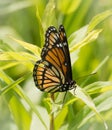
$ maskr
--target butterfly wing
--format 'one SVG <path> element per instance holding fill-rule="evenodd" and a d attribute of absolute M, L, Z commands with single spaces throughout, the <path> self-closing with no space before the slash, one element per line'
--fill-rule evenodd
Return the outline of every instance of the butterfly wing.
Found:
<path fill-rule="evenodd" d="M 63 45 L 63 48 L 64 52 L 67 65 L 67 70 L 66 79 L 67 81 L 72 80 L 72 73 L 71 62 L 69 49 L 68 44 L 67 38 L 64 27 L 62 26 L 64 25 L 60 25 L 59 30 L 59 36 Z"/>
<path fill-rule="evenodd" d="M 61 85 L 65 82 L 64 80 L 64 76 L 60 70 L 60 72 L 53 66 L 49 62 L 40 60 L 41 61 L 37 61 L 34 67 L 33 74 L 34 79 L 35 83 L 35 84 L 41 91 L 52 92 L 52 93 L 55 92 L 60 91 Z"/>
<path fill-rule="evenodd" d="M 59 71 L 62 71 L 63 75 L 65 76 L 66 80 L 72 79 L 71 63 L 70 60 L 68 45 L 66 35 L 64 29 L 65 28 L 61 25 L 59 29 L 59 32 L 57 31 L 55 27 L 52 26 L 48 28 L 47 32 L 46 30 L 46 36 L 45 34 L 46 39 L 45 40 L 45 44 L 42 50 L 41 56 L 42 58 L 43 59 L 49 62 L 57 68 L 58 68 Z"/>

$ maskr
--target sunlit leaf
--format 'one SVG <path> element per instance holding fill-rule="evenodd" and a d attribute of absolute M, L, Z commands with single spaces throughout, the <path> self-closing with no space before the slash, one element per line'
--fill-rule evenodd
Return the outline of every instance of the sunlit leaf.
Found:
<path fill-rule="evenodd" d="M 90 84 L 84 88 L 88 93 L 93 94 L 97 93 L 104 92 L 111 90 L 112 90 L 112 81 L 105 81 L 107 82 L 101 81 L 97 81 L 99 82 L 95 82 L 91 84 Z"/>
<path fill-rule="evenodd" d="M 110 57 L 111 56 L 107 56 L 102 60 L 103 61 L 99 63 L 101 64 L 97 64 L 99 65 L 95 68 L 96 69 L 92 71 L 92 73 L 96 73 L 97 75 L 98 70 L 102 68 L 101 67 L 105 64 L 106 64 Z M 91 77 L 87 77 L 85 81 L 82 81 L 84 82 L 80 85 L 83 86 L 84 86 L 84 85 L 90 78 Z"/>
<path fill-rule="evenodd" d="M 8 89 L 8 87 L 6 88 L 2 88 L 2 90 L 0 92 L 1 97 L 4 93 L 4 96 L 7 102 L 11 112 L 12 112 L 13 116 L 15 121 L 18 126 L 19 129 L 24 130 L 27 128 L 29 130 L 30 130 L 31 120 L 31 116 L 24 106 L 23 105 L 20 100 L 20 97 L 17 96 L 14 90 L 10 90 L 12 91 L 9 90 L 23 80 L 21 77 L 21 80 L 19 80 L 10 85 Z M 4 72 L 1 71 L 0 74 L 0 76 L 5 82 L 10 83 L 11 83 L 11 81 Z M 21 115 L 21 119 L 20 117 Z M 26 120 L 27 118 L 27 122 Z"/>
<path fill-rule="evenodd" d="M 10 51 L 8 50 L 13 51 L 14 51 L 9 45 L 1 40 L 0 41 L 0 51 Z"/>
<path fill-rule="evenodd" d="M 58 0 L 57 3 L 58 8 L 61 12 L 65 14 L 69 14 L 75 11 L 79 6 L 81 2 L 81 0 L 76 0 L 78 1 L 74 0 L 70 1 L 72 0 L 60 0 L 62 1 Z"/>
<path fill-rule="evenodd" d="M 25 106 L 23 106 L 18 98 L 14 98 L 16 97 L 14 96 L 13 95 L 9 103 L 11 105 L 9 106 L 15 120 L 16 124 L 17 124 L 19 129 L 23 130 L 27 130 L 25 129 L 30 130 L 31 120 L 32 119 L 30 113 L 26 110 L 27 109 L 23 107 Z"/>
<path fill-rule="evenodd" d="M 79 87 L 77 85 L 76 92 L 75 90 L 76 95 L 75 96 L 82 100 L 84 103 L 85 101 L 85 103 L 89 108 L 93 110 L 93 113 L 94 111 L 97 116 L 98 114 L 98 116 L 103 122 L 106 130 L 108 129 L 107 125 L 103 118 L 98 111 L 94 103 L 90 97 L 89 98 L 89 94 L 88 96 L 85 91 L 84 91 Z M 76 125 L 72 124 L 70 127 L 71 130 L 75 128 L 77 128 L 75 127 L 79 125 L 78 124 L 74 124 Z M 80 125 L 82 125 L 84 121 L 85 120 L 83 120 Z M 73 95 L 74 95 L 74 94 L 72 91 Z M 79 119 L 80 121 L 80 116 Z M 78 120 L 77 119 L 77 121 L 78 121 Z"/>
<path fill-rule="evenodd" d="M 45 32 L 46 31 L 48 27 L 52 25 L 55 26 L 57 25 L 56 12 L 56 8 L 55 1 L 53 0 L 49 0 L 48 5 L 47 3 L 46 7 L 44 11 L 43 18 L 42 22 L 43 20 L 42 24 L 44 28 Z M 52 16 L 52 17 L 51 18 L 51 16 Z"/>
<path fill-rule="evenodd" d="M 3 70 L 14 67 L 15 66 L 19 64 L 18 62 L 9 61 L 4 61 L 6 62 L 2 61 L 4 62 L 1 61 L 0 65 L 0 69 Z M 10 64 L 8 63 L 10 62 Z"/>
<path fill-rule="evenodd" d="M 102 30 L 95 30 L 91 32 L 80 42 L 71 47 L 70 50 L 71 52 L 81 48 L 82 47 L 91 42 L 95 40 L 95 38 L 96 40 Z M 75 39 L 75 38 L 74 37 L 74 39 Z M 73 41 L 72 40 L 72 42 L 73 42 Z"/>
<path fill-rule="evenodd" d="M 40 33 L 39 31 L 39 33 L 41 40 L 41 46 L 44 41 L 43 37 L 44 33 L 43 27 L 42 24 L 42 20 L 40 16 L 39 7 L 37 6 L 36 14 L 37 18 L 39 25 L 38 23 Z"/>
<path fill-rule="evenodd" d="M 68 108 L 66 107 L 64 107 L 56 117 L 55 120 L 54 124 L 55 128 L 55 130 L 59 130 L 60 127 L 63 123 L 66 117 L 68 112 Z"/>
<path fill-rule="evenodd" d="M 89 24 L 88 28 L 88 32 L 90 32 L 100 23 L 105 19 L 110 16 L 112 15 L 112 10 L 107 10 L 109 11 L 106 11 L 97 15 L 96 16 L 92 18 L 91 22 Z"/>
<path fill-rule="evenodd" d="M 23 91 L 19 85 L 18 84 L 15 88 L 14 86 L 14 90 L 12 90 L 8 93 L 6 93 L 8 97 L 7 101 L 8 100 L 10 99 L 8 98 L 14 96 L 15 98 L 18 97 L 17 94 L 23 99 L 24 99 L 31 108 L 33 111 L 34 113 L 35 111 L 35 113 L 40 120 L 44 127 L 47 129 L 47 127 L 40 114 L 34 105 L 28 97 Z M 0 76 L 4 82 L 8 83 L 6 84 L 11 84 L 13 82 L 15 84 L 13 80 L 7 75 L 2 71 L 0 71 Z M 24 121 L 20 122 L 23 124 L 24 124 Z M 17 83 L 19 81 L 18 79 Z M 20 100 L 20 99 L 21 98 L 17 99 Z M 11 107 L 10 105 L 9 107 Z"/>
<path fill-rule="evenodd" d="M 9 36 L 11 39 L 15 41 L 26 49 L 33 53 L 34 54 L 38 56 L 40 56 L 40 48 L 36 46 L 31 44 L 17 39 L 11 36 Z"/>
<path fill-rule="evenodd" d="M 13 82 L 9 85 L 5 87 L 3 87 L 0 91 L 0 95 L 3 95 L 4 94 L 16 86 L 21 82 L 25 80 L 29 75 L 28 73 L 25 75 Z M 2 74 L 4 73 L 0 73 L 2 79 Z"/>
<path fill-rule="evenodd" d="M 84 39 L 87 33 L 88 25 L 83 27 L 82 28 L 75 32 L 74 32 L 69 36 L 68 41 L 70 47 L 71 47 L 80 42 Z"/>
<path fill-rule="evenodd" d="M 29 68 L 29 70 L 32 70 L 33 67 L 35 62 L 40 58 L 26 52 L 13 52 L 9 51 L 11 52 L 3 52 L 1 55 L 0 59 L 1 63 L 0 68 L 4 69 L 9 68 L 18 64 L 22 64 Z M 5 66 L 2 66 L 3 65 Z"/>
<path fill-rule="evenodd" d="M 12 4 L 8 4 L 8 6 L 7 7 L 2 9 L 1 7 L 0 11 L 0 15 L 4 15 L 7 14 L 12 13 L 19 10 L 32 6 L 33 2 L 32 4 L 30 1 L 20 1 L 16 2 Z"/>

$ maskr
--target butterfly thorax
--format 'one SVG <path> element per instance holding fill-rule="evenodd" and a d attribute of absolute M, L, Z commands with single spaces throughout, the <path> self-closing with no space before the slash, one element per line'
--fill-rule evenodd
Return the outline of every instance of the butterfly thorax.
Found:
<path fill-rule="evenodd" d="M 70 90 L 76 87 L 76 82 L 74 80 L 70 80 L 72 81 L 66 82 L 66 83 L 61 85 L 59 91 L 62 92 Z"/>

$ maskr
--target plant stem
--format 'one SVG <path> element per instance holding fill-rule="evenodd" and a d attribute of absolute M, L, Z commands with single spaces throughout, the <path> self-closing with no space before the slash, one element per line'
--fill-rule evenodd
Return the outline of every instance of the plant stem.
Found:
<path fill-rule="evenodd" d="M 50 130 L 54 130 L 54 113 L 53 110 L 50 116 L 51 120 L 50 118 Z M 53 100 L 54 103 L 54 93 L 52 93 L 51 95 L 51 99 Z"/>

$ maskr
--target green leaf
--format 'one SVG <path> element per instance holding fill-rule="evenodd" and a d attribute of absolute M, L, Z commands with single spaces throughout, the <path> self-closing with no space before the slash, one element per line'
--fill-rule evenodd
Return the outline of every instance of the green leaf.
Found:
<path fill-rule="evenodd" d="M 34 65 L 34 62 L 40 59 L 39 55 L 38 57 L 37 57 L 29 53 L 25 52 L 13 52 L 9 51 L 11 52 L 4 52 L 0 54 L 0 59 L 1 63 L 0 64 L 0 68 L 3 69 L 9 68 L 16 65 L 21 64 L 25 65 L 31 72 Z"/>
<path fill-rule="evenodd" d="M 0 41 L 0 50 L 3 51 L 10 51 L 8 50 L 13 51 L 14 51 L 9 45 L 1 40 Z"/>
<path fill-rule="evenodd" d="M 87 33 L 88 25 L 85 26 L 74 32 L 68 37 L 68 42 L 70 47 L 71 47 L 80 42 L 85 38 Z"/>
<path fill-rule="evenodd" d="M 70 44 L 70 50 L 71 54 L 72 64 L 74 64 L 74 63 L 78 58 L 78 52 L 74 52 L 78 49 L 79 49 L 89 43 L 97 39 L 97 38 L 102 30 L 101 29 L 97 30 L 93 30 L 96 25 L 98 24 L 107 17 L 111 15 L 112 13 L 112 11 L 107 11 L 105 12 L 100 14 L 94 17 L 92 21 L 90 22 L 89 26 L 86 26 L 75 32 L 71 34 L 69 38 L 68 37 L 68 41 Z M 92 29 L 88 31 L 89 28 L 90 28 Z M 89 32 L 88 34 L 87 36 L 87 32 Z M 75 60 L 74 58 L 75 56 Z"/>
<path fill-rule="evenodd" d="M 0 15 L 7 15 L 7 14 L 15 12 L 25 8 L 27 8 L 33 5 L 32 4 L 30 1 L 19 1 L 17 2 L 11 2 L 13 3 L 10 2 L 6 7 L 2 9 L 1 7 L 0 11 Z"/>
<path fill-rule="evenodd" d="M 91 0 L 86 0 L 86 2 L 82 0 L 81 1 L 81 2 L 77 10 L 76 10 L 70 14 L 69 15 L 65 15 L 64 18 L 62 17 L 64 16 L 60 16 L 65 20 L 63 20 L 63 24 L 64 24 L 67 30 L 69 36 L 74 30 L 80 29 L 79 28 L 83 25 L 85 24 L 83 23 L 90 7 L 93 1 Z M 68 0 L 71 2 L 71 4 L 67 5 L 69 6 L 67 7 L 72 6 L 72 1 Z M 68 10 L 67 8 L 66 12 Z M 74 0 L 76 1 L 78 0 Z"/>
<path fill-rule="evenodd" d="M 39 7 L 37 6 L 36 14 L 38 22 L 39 32 L 41 44 L 41 46 L 44 41 L 43 37 L 44 33 L 43 27 L 42 24 L 42 20 L 40 16 Z"/>
<path fill-rule="evenodd" d="M 47 4 L 45 9 L 44 12 L 42 22 L 42 24 L 43 25 L 45 32 L 47 28 L 52 25 L 56 26 L 57 25 L 56 12 L 56 8 L 55 1 L 53 0 L 49 0 L 48 4 Z M 51 16 L 52 16 L 52 17 L 51 18 Z"/>
<path fill-rule="evenodd" d="M 7 60 L 8 61 L 0 61 L 0 70 L 4 70 L 15 66 L 18 65 L 18 62 L 11 61 Z M 9 62 L 10 62 L 10 63 L 9 64 Z"/>
<path fill-rule="evenodd" d="M 97 111 L 95 106 L 91 98 L 89 96 L 84 90 L 80 88 L 78 85 L 75 92 L 76 95 L 75 96 L 82 100 L 83 102 L 89 106 L 89 108 L 90 108 L 93 110 L 97 113 Z M 74 94 L 73 95 L 74 95 Z"/>
<path fill-rule="evenodd" d="M 94 99 L 95 105 L 96 103 L 96 107 L 98 111 L 98 112 L 102 112 L 105 111 L 103 112 L 110 110 L 112 107 L 112 102 L 111 104 L 112 96 L 112 90 L 108 91 L 100 95 Z M 94 113 L 87 108 L 87 106 L 85 106 L 76 116 L 76 120 L 79 116 L 79 119 L 81 117 L 83 119 L 82 122 L 81 121 L 78 121 L 82 123 L 79 124 L 78 128 L 79 128 L 84 124 L 91 118 L 96 114 Z M 105 129 L 107 130 L 108 128 L 105 123 Z"/>
<path fill-rule="evenodd" d="M 92 31 L 95 27 L 105 19 L 110 16 L 112 15 L 112 10 L 108 10 L 104 12 L 99 14 L 94 17 L 93 18 L 89 24 L 88 29 L 88 33 Z"/>
<path fill-rule="evenodd" d="M 20 100 L 20 98 L 13 89 L 10 89 L 16 86 L 14 85 L 16 85 L 23 80 L 25 79 L 23 78 L 20 79 L 15 82 L 14 81 L 11 85 L 10 84 L 8 89 L 8 87 L 6 88 L 2 88 L 0 92 L 1 95 L 2 93 L 2 97 L 4 93 L 4 96 L 7 102 L 11 112 L 12 112 L 14 119 L 14 120 L 16 123 L 18 127 L 18 129 L 25 130 L 26 130 L 27 127 L 27 130 L 30 130 L 31 120 L 31 116 L 30 114 L 26 109 Z M 0 76 L 5 82 L 10 83 L 11 83 L 11 81 L 4 72 L 1 71 L 0 74 Z"/>
<path fill-rule="evenodd" d="M 101 93 L 104 92 L 112 90 L 112 81 L 107 81 L 105 82 L 101 81 L 97 81 L 99 82 L 95 82 L 91 84 L 90 84 L 84 88 L 89 94 Z"/>
<path fill-rule="evenodd" d="M 64 14 L 69 14 L 75 11 L 79 6 L 81 2 L 81 0 L 76 0 L 78 1 L 74 0 L 70 1 L 72 0 L 60 0 L 62 1 L 58 0 L 57 2 L 57 6 L 61 13 L 62 12 Z"/>
<path fill-rule="evenodd" d="M 101 30 L 95 30 L 91 32 L 80 42 L 74 45 L 70 48 L 71 53 L 72 52 L 76 50 L 81 48 L 87 44 L 95 40 L 96 40 L 99 35 L 99 33 L 103 30 L 99 29 Z M 75 39 L 75 38 L 74 37 L 74 39 Z M 73 42 L 73 41 L 72 40 L 72 42 Z"/>
<path fill-rule="evenodd" d="M 98 74 L 97 73 L 97 72 L 100 68 L 101 70 L 101 67 L 105 64 L 106 64 L 110 57 L 111 56 L 106 56 L 102 61 L 99 65 L 98 63 L 98 66 L 93 70 L 91 74 L 94 73 Z M 84 82 L 80 85 L 83 86 L 84 86 L 86 82 L 91 78 L 89 77 L 87 78 L 85 79 L 87 80 L 83 81 Z"/>
<path fill-rule="evenodd" d="M 110 91 L 105 91 L 107 92 L 103 93 L 95 98 L 94 101 L 97 107 L 97 110 L 100 112 L 107 111 L 111 109 L 112 107 L 112 101 L 111 103 L 112 97 L 112 90 L 108 90 Z M 112 86 L 112 81 L 110 84 L 111 88 Z M 109 85 L 108 81 L 107 81 L 107 85 Z M 106 84 L 106 82 L 104 83 L 103 84 Z M 102 85 L 102 86 L 103 86 L 104 85 Z"/>
<path fill-rule="evenodd" d="M 18 85 L 6 93 L 7 97 L 7 99 L 6 100 L 10 103 L 10 102 L 9 101 L 12 96 L 14 96 L 16 98 L 18 98 L 18 99 L 17 99 L 19 103 L 20 99 L 20 98 L 21 97 L 21 98 L 25 100 L 28 105 L 29 105 L 32 110 L 37 116 L 40 120 L 42 124 L 43 124 L 46 129 L 47 129 L 47 127 L 40 114 L 33 103 L 31 101 L 28 97 L 23 91 L 19 85 Z M 5 83 L 9 84 L 10 88 L 14 86 L 10 86 L 11 83 L 13 82 L 15 84 L 11 84 L 13 85 L 17 84 L 15 83 L 14 82 L 11 78 L 2 71 L 0 71 L 0 76 L 4 82 L 7 82 Z M 11 106 L 14 107 L 10 104 L 9 104 L 10 109 L 14 110 L 13 109 L 15 108 L 11 108 Z M 19 122 L 23 124 L 22 125 L 24 125 L 24 121 Z M 19 99 L 18 97 L 18 96 L 16 95 L 19 95 L 20 96 Z M 19 82 L 19 80 L 16 81 Z M 21 78 L 20 81 L 22 80 Z M 21 126 L 21 124 L 19 125 Z"/>
<path fill-rule="evenodd" d="M 15 121 L 18 126 L 19 130 L 27 130 L 25 129 L 30 130 L 31 121 L 32 119 L 30 114 L 22 104 L 19 98 L 18 98 L 14 96 L 12 96 L 9 102 L 9 106 L 10 110 L 12 113 Z"/>
<path fill-rule="evenodd" d="M 26 49 L 33 53 L 34 54 L 38 56 L 40 56 L 40 51 L 41 51 L 39 47 L 36 46 L 31 44 L 17 39 L 12 37 L 13 36 L 9 36 L 11 39 L 18 43 Z"/>
<path fill-rule="evenodd" d="M 59 129 L 63 123 L 66 117 L 68 112 L 68 108 L 67 107 L 63 107 L 61 111 L 60 111 L 56 117 L 54 122 L 55 130 L 59 130 Z"/>
<path fill-rule="evenodd" d="M 9 51 L 11 52 L 2 52 L 0 55 L 0 62 L 1 60 L 0 65 L 0 69 L 3 70 L 7 69 L 20 64 L 25 65 L 31 72 L 35 62 L 41 58 L 39 57 L 37 57 L 29 53 L 25 52 L 13 52 Z"/>
<path fill-rule="evenodd" d="M 76 95 L 75 96 L 82 100 L 89 108 L 93 110 L 93 112 L 95 112 L 98 117 L 102 120 L 106 130 L 108 129 L 106 122 L 104 120 L 98 111 L 95 105 L 92 100 L 86 92 L 79 87 L 77 86 L 75 93 Z M 79 117 L 76 122 L 72 122 L 69 128 L 70 129 L 72 130 L 83 125 L 85 122 L 85 120 L 81 120 L 82 117 L 80 113 L 78 115 Z M 88 116 L 88 120 L 90 117 L 91 116 Z M 71 91 L 73 95 L 75 94 Z M 88 113 L 84 113 L 86 114 Z M 83 115 L 85 116 L 87 115 Z"/>
<path fill-rule="evenodd" d="M 8 92 L 9 91 L 21 82 L 25 80 L 29 75 L 28 73 L 25 75 L 13 82 L 9 85 L 5 87 L 3 87 L 0 91 L 0 95 L 2 95 Z M 1 71 L 0 75 L 1 75 L 0 77 L 2 78 L 2 73 L 3 74 Z"/>

